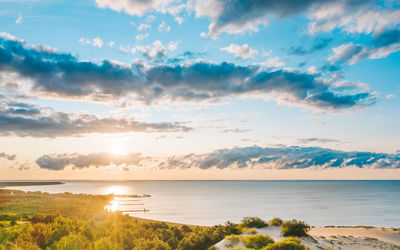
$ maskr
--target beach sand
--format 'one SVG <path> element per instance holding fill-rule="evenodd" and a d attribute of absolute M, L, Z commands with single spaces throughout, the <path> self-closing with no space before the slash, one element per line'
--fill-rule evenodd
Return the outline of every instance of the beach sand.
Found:
<path fill-rule="evenodd" d="M 311 229 L 309 233 L 311 237 L 305 238 L 306 237 L 301 238 L 302 242 L 313 250 L 314 249 L 400 249 L 400 231 L 390 228 L 357 227 L 317 227 Z M 277 226 L 270 226 L 265 228 L 257 229 L 257 234 L 267 234 L 276 241 L 283 240 L 285 237 L 280 236 L 281 227 Z M 225 245 L 225 240 L 224 240 L 214 245 L 220 249 L 228 249 Z M 243 242 L 234 247 L 244 247 Z"/>

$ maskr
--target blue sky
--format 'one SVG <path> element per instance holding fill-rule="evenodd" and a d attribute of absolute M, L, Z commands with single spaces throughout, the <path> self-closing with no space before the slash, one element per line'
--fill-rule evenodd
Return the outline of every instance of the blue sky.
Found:
<path fill-rule="evenodd" d="M 400 52 L 400 9 L 397 1 L 372 1 L 340 0 L 292 2 L 221 0 L 194 1 L 156 0 L 150 1 L 128 0 L 115 1 L 107 0 L 71 1 L 22 0 L 16 1 L 0 0 L 0 103 L 0 160 L 3 166 L 0 170 L 3 179 L 50 178 L 110 178 L 139 178 L 150 179 L 221 178 L 220 170 L 229 178 L 282 178 L 282 171 L 289 171 L 286 178 L 344 178 L 359 178 L 363 172 L 362 178 L 398 178 L 400 162 L 400 112 Z"/>

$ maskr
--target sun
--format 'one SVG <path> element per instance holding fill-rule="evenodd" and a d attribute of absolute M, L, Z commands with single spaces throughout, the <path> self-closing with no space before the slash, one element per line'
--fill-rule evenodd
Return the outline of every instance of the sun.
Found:
<path fill-rule="evenodd" d="M 109 148 L 109 153 L 119 155 L 126 155 L 126 151 L 124 143 L 120 141 L 113 141 Z"/>

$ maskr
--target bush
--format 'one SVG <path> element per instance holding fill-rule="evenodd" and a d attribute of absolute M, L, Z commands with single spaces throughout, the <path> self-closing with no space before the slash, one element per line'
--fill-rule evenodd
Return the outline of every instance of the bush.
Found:
<path fill-rule="evenodd" d="M 299 237 L 308 236 L 308 231 L 310 230 L 310 226 L 302 221 L 298 221 L 294 219 L 293 220 L 285 221 L 282 225 L 281 234 L 284 236 L 297 236 Z"/>
<path fill-rule="evenodd" d="M 279 218 L 273 218 L 273 219 L 269 221 L 269 225 L 274 226 L 281 226 L 283 224 L 283 220 Z"/>
<path fill-rule="evenodd" d="M 225 233 L 226 235 L 235 234 L 242 234 L 242 233 L 241 229 L 240 229 L 238 224 L 233 223 L 229 221 L 228 220 L 225 224 Z"/>
<path fill-rule="evenodd" d="M 269 245 L 262 249 L 265 250 L 305 250 L 310 248 L 308 247 L 307 247 L 301 243 L 301 242 L 298 238 L 290 237 L 278 242 Z"/>
<path fill-rule="evenodd" d="M 242 229 L 243 233 L 245 233 L 250 235 L 254 235 L 257 234 L 257 231 L 254 229 L 244 228 Z"/>
<path fill-rule="evenodd" d="M 238 235 L 229 235 L 225 237 L 225 247 L 230 248 L 232 248 L 236 246 L 242 241 L 243 237 Z"/>
<path fill-rule="evenodd" d="M 241 226 L 243 227 L 254 228 L 263 228 L 268 226 L 268 223 L 267 223 L 263 220 L 257 217 L 244 217 L 241 222 Z"/>
<path fill-rule="evenodd" d="M 270 244 L 274 243 L 274 241 L 270 236 L 266 235 L 252 235 L 244 237 L 244 243 L 246 247 L 251 248 L 257 249 L 261 249 L 266 246 Z"/>

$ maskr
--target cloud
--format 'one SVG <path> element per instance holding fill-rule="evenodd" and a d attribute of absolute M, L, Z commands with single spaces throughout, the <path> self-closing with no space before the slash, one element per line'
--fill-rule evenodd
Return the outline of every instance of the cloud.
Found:
<path fill-rule="evenodd" d="M 123 11 L 130 15 L 134 15 L 141 16 L 148 12 L 155 10 L 160 11 L 165 8 L 171 3 L 178 1 L 176 0 L 145 0 L 147 1 L 139 0 L 122 0 L 118 1 L 112 0 L 96 0 L 97 6 L 101 8 L 109 8 L 113 10 L 118 12 Z"/>
<path fill-rule="evenodd" d="M 312 137 L 310 138 L 299 138 L 298 137 L 297 142 L 301 144 L 316 143 L 338 143 L 341 141 L 339 140 L 327 138 L 320 138 Z"/>
<path fill-rule="evenodd" d="M 339 66 L 344 63 L 350 64 L 351 65 L 355 63 L 364 59 L 377 59 L 386 57 L 390 54 L 395 52 L 400 51 L 400 29 L 388 29 L 374 35 L 371 42 L 367 45 L 363 44 L 346 43 L 332 49 L 333 54 L 328 57 L 328 61 L 329 61 L 334 65 Z"/>
<path fill-rule="evenodd" d="M 285 66 L 285 63 L 281 61 L 281 59 L 279 57 L 275 56 L 276 57 L 271 57 L 267 58 L 264 62 L 257 64 L 268 68 L 277 68 Z"/>
<path fill-rule="evenodd" d="M 44 155 L 37 159 L 36 162 L 40 168 L 52 170 L 62 170 L 69 166 L 71 166 L 75 169 L 87 168 L 91 166 L 95 166 L 96 167 L 113 165 L 122 166 L 126 165 L 131 166 L 141 166 L 141 162 L 146 159 L 140 155 L 140 153 L 124 155 L 119 155 L 108 153 L 93 153 L 88 155 L 74 154 L 66 154 Z"/>
<path fill-rule="evenodd" d="M 351 94 L 347 94 L 342 91 L 336 92 L 332 80 L 325 80 L 315 75 L 291 69 L 263 69 L 256 65 L 242 66 L 224 62 L 219 64 L 198 61 L 181 65 L 155 65 L 151 66 L 140 63 L 135 63 L 127 65 L 106 60 L 98 64 L 88 61 L 80 61 L 75 57 L 69 54 L 46 51 L 38 51 L 20 41 L 10 40 L 0 36 L 0 72 L 12 73 L 29 80 L 31 90 L 36 95 L 43 94 L 68 98 L 88 98 L 99 101 L 109 101 L 128 96 L 147 104 L 155 103 L 164 100 L 179 102 L 217 101 L 223 98 L 238 96 L 255 96 L 270 99 L 272 98 L 283 104 L 296 105 L 315 109 L 330 110 L 337 110 L 354 107 L 364 107 L 373 104 L 376 98 L 372 92 L 364 89 L 359 90 L 353 89 Z M 162 59 L 166 54 L 168 49 L 172 50 L 174 46 L 165 46 L 157 41 L 150 46 L 136 46 L 137 50 L 150 59 Z"/>
<path fill-rule="evenodd" d="M 4 158 L 8 160 L 12 161 L 16 159 L 16 155 L 14 154 L 15 155 L 10 155 L 3 152 L 0 152 L 0 158 Z"/>
<path fill-rule="evenodd" d="M 246 59 L 253 57 L 254 57 L 254 55 L 258 53 L 258 51 L 253 49 L 248 46 L 248 44 L 243 44 L 242 46 L 234 44 L 230 44 L 230 46 L 224 48 L 220 48 L 220 50 L 225 51 L 232 54 L 237 58 Z"/>
<path fill-rule="evenodd" d="M 331 38 L 320 38 L 313 41 L 313 45 L 309 48 L 305 48 L 304 46 L 291 46 L 288 51 L 290 53 L 288 54 L 297 55 L 309 55 L 325 48 L 334 40 Z"/>
<path fill-rule="evenodd" d="M 85 44 L 90 45 L 94 47 L 102 48 L 104 44 L 103 40 L 98 36 L 93 39 L 81 38 L 78 40 L 78 42 L 85 45 Z"/>
<path fill-rule="evenodd" d="M 61 137 L 78 136 L 91 133 L 117 133 L 140 132 L 183 132 L 188 131 L 191 129 L 178 123 L 167 122 L 151 123 L 141 122 L 126 118 L 116 118 L 112 117 L 102 118 L 89 114 L 74 114 L 62 112 L 57 112 L 47 108 L 41 107 L 31 104 L 4 98 L 0 100 L 0 136 L 8 136 L 12 135 L 17 136 L 46 137 Z"/>
<path fill-rule="evenodd" d="M 291 17 L 302 14 L 306 14 L 311 20 L 310 29 L 313 33 L 321 29 L 320 27 L 328 21 L 324 21 L 324 11 L 328 13 L 338 13 L 337 15 L 341 17 L 351 19 L 351 14 L 342 12 L 343 9 L 349 9 L 353 10 L 369 5 L 373 0 L 360 1 L 356 0 L 343 0 L 339 1 L 331 0 L 313 0 L 299 1 L 283 0 L 279 1 L 271 0 L 233 0 L 229 1 L 219 0 L 192 0 L 189 5 L 195 12 L 197 17 L 207 17 L 212 21 L 208 28 L 208 33 L 204 36 L 215 38 L 224 33 L 236 34 L 248 31 L 257 32 L 260 25 L 267 25 L 267 18 L 276 17 L 282 19 Z M 332 6 L 337 6 L 341 4 L 341 8 L 336 7 L 332 10 Z M 332 18 L 332 22 L 336 19 Z"/>
<path fill-rule="evenodd" d="M 138 34 L 136 37 L 136 39 L 140 41 L 143 40 L 149 36 L 149 33 L 144 33 L 146 34 Z"/>
<path fill-rule="evenodd" d="M 340 28 L 349 33 L 363 33 L 367 34 L 380 32 L 384 29 L 400 24 L 400 12 L 397 7 L 391 8 L 387 6 L 382 7 L 380 3 L 374 0 L 358 1 L 351 1 L 332 1 L 326 4 L 320 5 L 316 5 L 308 15 L 310 20 L 309 29 L 309 33 L 326 32 L 331 31 L 336 28 Z"/>
<path fill-rule="evenodd" d="M 150 15 L 144 20 L 148 23 L 152 23 L 156 18 L 154 15 Z"/>
<path fill-rule="evenodd" d="M 318 32 L 326 32 L 338 28 L 351 33 L 367 33 L 376 32 L 400 24 L 400 12 L 395 4 L 390 4 L 390 1 L 364 0 L 365 1 L 355 0 L 307 0 L 303 1 L 283 0 L 279 1 L 271 0 L 189 0 L 186 5 L 178 0 L 151 0 L 147 1 L 137 0 L 123 0 L 119 1 L 105 0 L 96 0 L 97 6 L 101 8 L 109 8 L 116 11 L 124 11 L 128 14 L 141 16 L 148 12 L 155 11 L 163 13 L 168 13 L 174 16 L 179 23 L 182 21 L 178 15 L 181 11 L 185 9 L 189 12 L 194 11 L 196 17 L 205 17 L 209 18 L 211 22 L 208 28 L 208 33 L 204 33 L 204 37 L 216 38 L 223 33 L 236 34 L 248 31 L 253 32 L 258 32 L 259 26 L 268 24 L 268 19 L 275 18 L 283 19 L 293 17 L 299 15 L 304 15 L 309 21 L 308 32 L 312 34 Z"/>
<path fill-rule="evenodd" d="M 158 61 L 163 59 L 167 56 L 168 52 L 166 51 L 172 51 L 176 50 L 178 43 L 176 42 L 171 42 L 166 46 L 163 45 L 161 41 L 157 40 L 154 42 L 149 46 L 136 46 L 136 49 L 141 52 L 144 57 L 151 60 L 158 60 Z"/>
<path fill-rule="evenodd" d="M 166 21 L 162 21 L 162 22 L 159 26 L 158 28 L 159 32 L 169 32 L 171 30 L 171 26 L 169 26 L 164 22 Z"/>
<path fill-rule="evenodd" d="M 142 31 L 148 29 L 149 29 L 152 27 L 148 24 L 142 23 L 138 26 L 137 30 L 140 31 Z"/>
<path fill-rule="evenodd" d="M 115 42 L 114 41 L 110 41 L 107 45 L 111 48 L 115 45 Z"/>
<path fill-rule="evenodd" d="M 278 147 L 266 147 L 252 146 L 237 148 L 216 150 L 210 153 L 202 154 L 190 154 L 182 156 L 157 157 L 143 156 L 140 153 L 124 155 L 115 155 L 107 153 L 95 153 L 86 155 L 78 154 L 66 154 L 44 155 L 37 159 L 36 162 L 40 168 L 54 170 L 62 170 L 69 166 L 77 169 L 86 168 L 92 166 L 96 167 L 113 165 L 122 166 L 136 166 L 165 169 L 177 169 L 195 168 L 204 169 L 217 168 L 221 169 L 230 168 L 294 169 L 321 168 L 339 168 L 352 167 L 378 169 L 396 169 L 400 168 L 400 154 L 392 154 L 369 152 L 343 151 L 317 147 L 304 147 L 296 146 L 286 147 L 282 146 Z"/>
<path fill-rule="evenodd" d="M 18 16 L 18 17 L 15 22 L 17 23 L 15 24 L 22 24 L 23 20 L 23 18 L 20 12 Z"/>
<path fill-rule="evenodd" d="M 160 164 L 160 168 L 189 168 L 194 167 L 202 169 L 217 168 L 223 169 L 226 168 L 261 168 L 284 169 L 302 169 L 315 167 L 330 168 L 352 167 L 367 168 L 400 168 L 400 154 L 389 154 L 369 152 L 348 152 L 316 147 L 301 147 L 297 146 L 287 147 L 264 147 L 253 146 L 249 147 L 226 149 L 222 149 L 206 154 L 194 154 L 178 157 L 170 157 L 165 161 Z"/>

